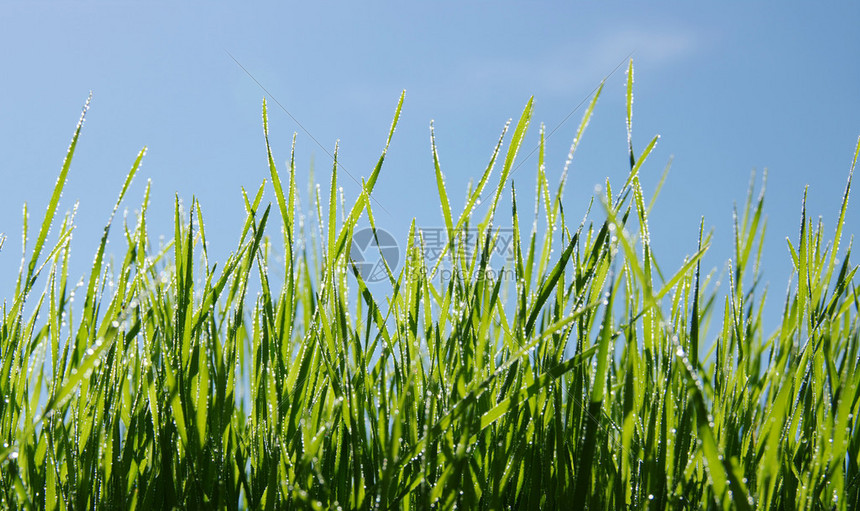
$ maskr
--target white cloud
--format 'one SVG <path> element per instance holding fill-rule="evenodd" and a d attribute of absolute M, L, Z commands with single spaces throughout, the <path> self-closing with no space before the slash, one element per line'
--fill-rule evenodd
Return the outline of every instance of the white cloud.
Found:
<path fill-rule="evenodd" d="M 682 61 L 693 53 L 697 46 L 697 39 L 692 32 L 659 28 L 645 29 L 637 28 L 619 30 L 588 40 L 584 37 L 527 57 L 510 57 L 463 61 L 447 87 L 454 90 L 473 91 L 490 86 L 497 88 L 502 84 L 527 89 L 540 96 L 551 94 L 569 94 L 574 91 L 593 88 L 632 52 L 634 61 L 649 68 L 668 66 Z"/>

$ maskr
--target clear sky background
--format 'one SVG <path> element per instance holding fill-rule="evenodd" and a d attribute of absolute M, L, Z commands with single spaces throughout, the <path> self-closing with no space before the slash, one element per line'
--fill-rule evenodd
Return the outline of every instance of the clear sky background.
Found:
<path fill-rule="evenodd" d="M 62 201 L 61 213 L 80 201 L 72 253 L 77 277 L 87 270 L 122 181 L 142 146 L 150 148 L 125 205 L 132 212 L 139 207 L 146 181 L 151 178 L 150 231 L 171 237 L 173 194 L 201 199 L 212 256 L 221 262 L 235 246 L 244 216 L 240 187 L 254 191 L 268 174 L 261 120 L 262 89 L 227 55 L 228 50 L 325 148 L 325 152 L 270 98 L 270 131 L 276 160 L 285 172 L 293 132 L 297 132 L 298 170 L 305 176 L 313 158 L 318 181 L 327 189 L 331 162 L 327 154 L 340 139 L 340 162 L 353 177 L 367 176 L 380 154 L 400 91 L 407 90 L 403 114 L 374 195 L 378 223 L 404 242 L 411 218 L 424 228 L 442 225 L 429 146 L 429 122 L 434 118 L 440 157 L 457 215 L 469 180 L 479 177 L 506 120 L 518 117 L 530 95 L 535 97 L 535 112 L 520 160 L 537 144 L 539 123 L 557 130 L 548 141 L 547 170 L 551 183 L 558 180 L 584 107 L 558 126 L 627 55 L 635 51 L 634 145 L 638 154 L 655 134 L 663 136 L 642 172 L 646 193 L 652 193 L 670 155 L 675 161 L 651 220 L 653 243 L 663 268 L 676 268 L 695 248 L 699 218 L 716 233 L 707 266 L 721 268 L 731 254 L 732 205 L 744 201 L 752 170 L 769 169 L 765 211 L 769 217 L 764 278 L 771 283 L 768 313 L 778 314 L 790 269 L 785 237 L 797 238 L 803 187 L 809 185 L 808 211 L 832 233 L 860 126 L 860 10 L 859 3 L 729 5 L 724 2 L 692 6 L 649 3 L 602 5 L 547 2 L 447 2 L 399 3 L 184 4 L 180 6 L 151 2 L 3 2 L 0 7 L 0 230 L 9 236 L 0 256 L 0 291 L 7 298 L 20 266 L 21 204 L 30 204 L 32 225 L 39 223 L 82 107 L 90 90 L 94 95 Z M 628 172 L 624 110 L 624 69 L 611 75 L 572 165 L 564 205 L 570 222 L 578 222 L 595 186 L 608 176 L 618 188 Z M 526 212 L 534 189 L 537 160 L 533 155 L 513 176 Z M 857 197 L 848 210 L 847 235 L 859 232 Z M 339 176 L 346 198 L 353 201 L 360 189 L 347 175 Z M 500 210 L 498 226 L 509 220 L 508 202 Z"/>

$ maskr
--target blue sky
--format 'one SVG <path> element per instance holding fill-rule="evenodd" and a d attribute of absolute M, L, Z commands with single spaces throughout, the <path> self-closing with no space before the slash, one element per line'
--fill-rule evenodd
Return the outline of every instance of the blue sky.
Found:
<path fill-rule="evenodd" d="M 610 8 L 554 2 L 438 2 L 426 5 L 373 2 L 361 4 L 227 5 L 83 2 L 78 3 L 6 2 L 0 5 L 0 230 L 9 236 L 0 256 L 0 291 L 12 287 L 20 260 L 21 206 L 28 201 L 32 223 L 40 219 L 85 99 L 92 89 L 94 96 L 60 208 L 64 212 L 80 201 L 73 250 L 78 275 L 86 270 L 126 172 L 144 144 L 150 149 L 125 205 L 131 212 L 138 208 L 147 179 L 151 179 L 150 231 L 171 235 L 173 194 L 201 199 L 212 252 L 221 262 L 235 245 L 243 216 L 240 188 L 255 189 L 267 175 L 261 118 L 262 89 L 227 55 L 228 50 L 324 147 L 324 151 L 270 99 L 270 130 L 277 163 L 288 159 L 292 133 L 297 132 L 298 169 L 305 174 L 313 157 L 318 181 L 326 188 L 331 164 L 327 154 L 339 139 L 341 165 L 356 178 L 368 175 L 381 150 L 399 93 L 407 90 L 403 114 L 375 193 L 378 224 L 404 240 L 410 219 L 425 227 L 442 225 L 429 146 L 429 123 L 433 118 L 443 170 L 456 214 L 469 180 L 479 177 L 506 120 L 518 117 L 530 95 L 535 97 L 535 114 L 521 159 L 536 145 L 540 122 L 556 132 L 548 141 L 547 170 L 551 182 L 558 179 L 583 108 L 559 124 L 632 51 L 636 70 L 633 143 L 638 153 L 656 133 L 662 137 L 642 172 L 646 193 L 652 192 L 670 156 L 675 160 L 650 224 L 661 266 L 678 267 L 684 255 L 694 251 L 700 217 L 716 234 L 708 265 L 721 268 L 731 252 L 732 204 L 744 200 L 752 170 L 768 169 L 766 279 L 771 282 L 771 310 L 779 305 L 790 269 L 784 237 L 797 238 L 802 190 L 809 184 L 808 210 L 832 231 L 860 127 L 860 4 L 808 5 L 615 5 Z M 608 177 L 619 187 L 627 173 L 623 69 L 608 79 L 592 122 L 573 161 L 564 205 L 570 219 L 579 220 L 594 186 Z M 533 193 L 537 159 L 532 155 L 513 176 L 523 202 Z M 347 175 L 340 176 L 346 198 L 355 199 L 359 189 Z M 857 201 L 849 208 L 848 234 L 858 232 Z M 505 205 L 497 223 L 510 218 Z"/>

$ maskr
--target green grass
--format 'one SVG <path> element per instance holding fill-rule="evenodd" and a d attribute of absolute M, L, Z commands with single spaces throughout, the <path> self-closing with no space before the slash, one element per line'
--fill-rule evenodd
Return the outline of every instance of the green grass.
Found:
<path fill-rule="evenodd" d="M 504 131 L 482 176 L 468 192 L 464 212 L 453 211 L 433 144 L 438 192 L 449 242 L 443 260 L 464 278 L 439 280 L 441 264 L 425 259 L 413 222 L 403 265 L 389 270 L 387 284 L 367 286 L 349 260 L 351 234 L 360 221 L 375 225 L 370 196 L 383 165 L 384 151 L 351 210 L 337 200 L 337 164 L 333 164 L 329 201 L 309 196 L 317 223 L 299 219 L 294 157 L 288 169 L 277 169 L 269 148 L 270 181 L 245 198 L 247 216 L 235 250 L 223 264 L 209 261 L 202 204 L 193 199 L 185 212 L 176 199 L 174 239 L 159 249 L 151 243 L 146 220 L 149 187 L 134 225 L 106 225 L 90 275 L 75 287 L 68 273 L 73 217 L 57 218 L 58 204 L 81 128 L 77 129 L 34 243 L 27 247 L 14 295 L 4 300 L 0 327 L 0 508 L 224 508 L 465 509 L 529 508 L 852 509 L 860 506 L 860 429 L 856 421 L 860 391 L 857 267 L 850 264 L 851 246 L 840 245 L 850 183 L 845 190 L 833 239 L 803 211 L 799 238 L 788 242 L 795 273 L 774 332 L 764 332 L 759 267 L 765 225 L 762 197 L 751 194 L 737 217 L 727 290 L 720 291 L 700 264 L 711 240 L 703 231 L 688 233 L 693 254 L 675 271 L 662 271 L 654 259 L 647 225 L 651 204 L 637 176 L 657 139 L 636 155 L 630 142 L 630 173 L 625 183 L 611 183 L 573 216 L 579 219 L 588 207 L 597 222 L 572 223 L 561 205 L 565 181 L 550 186 L 543 169 L 544 137 L 542 132 L 535 195 L 546 232 L 521 231 L 515 188 L 508 182 L 533 111 L 529 100 L 506 145 Z M 514 226 L 514 281 L 477 278 L 489 267 L 500 225 Z M 464 227 L 481 233 L 476 251 L 467 251 L 455 240 Z M 105 249 L 110 229 L 119 230 L 128 248 L 109 257 Z M 274 253 L 284 253 L 283 282 L 268 271 Z M 118 196 L 116 212 L 144 154 L 141 150 Z M 575 140 L 580 141 L 600 94 L 599 89 L 582 120 Z M 632 61 L 627 75 L 628 131 L 632 114 Z M 511 193 L 512 212 L 497 210 L 501 196 Z M 401 95 L 384 147 L 390 143 L 403 101 Z M 262 204 L 267 185 L 272 187 L 277 204 Z M 476 207 L 481 197 L 491 199 L 480 216 Z M 268 121 L 263 103 L 263 124 L 268 148 Z"/>

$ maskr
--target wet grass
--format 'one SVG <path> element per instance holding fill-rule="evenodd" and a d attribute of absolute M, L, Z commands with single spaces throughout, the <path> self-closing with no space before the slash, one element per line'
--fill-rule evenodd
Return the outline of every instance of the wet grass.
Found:
<path fill-rule="evenodd" d="M 648 233 L 648 204 L 637 174 L 657 141 L 655 136 L 638 155 L 630 144 L 630 174 L 624 183 L 608 183 L 587 207 L 602 221 L 571 223 L 561 206 L 565 180 L 552 187 L 544 174 L 542 133 L 535 195 L 545 232 L 521 231 L 515 188 L 508 181 L 533 111 L 530 99 L 509 138 L 505 128 L 482 176 L 468 193 L 463 213 L 452 211 L 434 145 L 437 184 L 448 240 L 441 262 L 429 261 L 413 221 L 401 268 L 386 268 L 386 284 L 369 287 L 349 258 L 351 237 L 360 221 L 376 226 L 370 196 L 383 165 L 384 151 L 351 209 L 338 201 L 337 163 L 332 168 L 329 200 L 309 196 L 318 225 L 300 221 L 294 157 L 288 169 L 277 169 L 269 148 L 269 178 L 254 194 L 244 194 L 247 216 L 235 250 L 221 265 L 208 260 L 203 206 L 193 199 L 186 211 L 176 199 L 174 239 L 160 248 L 151 243 L 146 221 L 148 188 L 134 225 L 107 225 L 89 276 L 76 285 L 68 279 L 73 214 L 57 217 L 58 204 L 82 125 L 77 128 L 43 220 L 23 262 L 14 295 L 5 299 L 0 317 L 0 501 L 3 508 L 322 508 L 369 509 L 625 508 L 852 509 L 860 505 L 860 430 L 856 420 L 860 390 L 857 267 L 850 264 L 851 246 L 840 245 L 850 186 L 849 176 L 833 238 L 803 210 L 799 238 L 788 242 L 795 271 L 776 330 L 762 328 L 761 245 L 764 233 L 763 196 L 752 193 L 737 216 L 728 290 L 718 290 L 699 264 L 711 241 L 700 229 L 697 248 L 677 270 L 662 272 L 654 259 Z M 501 223 L 514 226 L 513 282 L 480 278 L 489 269 Z M 109 259 L 105 249 L 110 228 L 119 229 L 127 248 Z M 480 233 L 474 251 L 456 240 L 466 227 Z M 144 155 L 140 151 L 118 196 L 116 213 Z M 284 254 L 282 282 L 267 270 L 275 252 Z M 582 120 L 575 140 L 580 141 L 600 95 L 599 89 Z M 632 61 L 628 73 L 628 131 L 632 114 Z M 512 211 L 496 211 L 501 195 L 511 194 Z M 443 264 L 463 278 L 438 280 Z M 391 141 L 403 100 L 401 95 L 385 145 Z M 263 192 L 270 185 L 276 204 L 263 204 Z M 479 198 L 492 197 L 478 215 Z M 262 121 L 269 146 L 265 103 Z"/>

